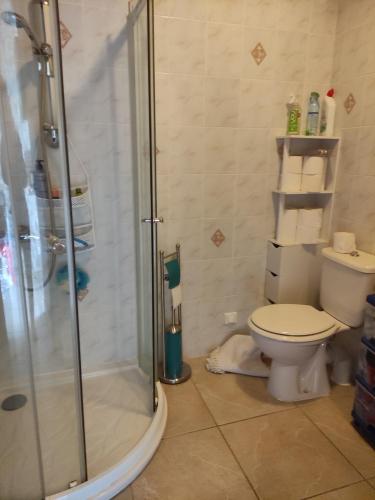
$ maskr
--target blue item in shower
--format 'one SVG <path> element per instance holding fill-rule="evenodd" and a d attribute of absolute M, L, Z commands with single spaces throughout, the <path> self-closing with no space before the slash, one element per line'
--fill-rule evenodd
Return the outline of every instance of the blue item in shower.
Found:
<path fill-rule="evenodd" d="M 169 289 L 172 289 L 176 287 L 180 284 L 180 265 L 177 258 L 165 263 L 168 273 L 169 285 Z"/>
<path fill-rule="evenodd" d="M 76 276 L 76 285 L 77 293 L 79 298 L 86 294 L 88 290 L 87 290 L 90 279 L 88 273 L 78 266 L 77 265 L 75 270 Z M 69 269 L 67 264 L 64 264 L 57 270 L 56 275 L 56 280 L 57 284 L 63 288 L 69 294 Z"/>

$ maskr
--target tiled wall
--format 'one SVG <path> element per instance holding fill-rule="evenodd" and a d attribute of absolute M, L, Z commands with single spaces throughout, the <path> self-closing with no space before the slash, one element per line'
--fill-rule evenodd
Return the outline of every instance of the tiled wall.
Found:
<path fill-rule="evenodd" d="M 337 89 L 337 130 L 342 137 L 342 151 L 339 169 L 338 192 L 335 210 L 335 229 L 355 232 L 359 248 L 375 254 L 375 2 L 371 0 L 359 0 L 355 2 L 340 0 L 339 7 L 334 67 L 334 82 Z"/>
<path fill-rule="evenodd" d="M 158 194 L 159 212 L 166 220 L 160 228 L 160 247 L 171 251 L 178 240 L 182 245 L 184 342 L 186 355 L 202 355 L 222 341 L 229 332 L 245 326 L 249 313 L 263 302 L 263 288 L 266 239 L 272 235 L 274 221 L 271 190 L 276 186 L 277 166 L 274 136 L 285 131 L 286 119 L 285 103 L 291 93 L 297 94 L 304 109 L 310 90 L 326 91 L 331 83 L 337 4 L 336 0 L 155 0 L 156 64 L 156 94 Z M 223 325 L 223 312 L 235 311 L 239 313 L 238 323 L 229 327 Z"/>
<path fill-rule="evenodd" d="M 60 1 L 61 33 L 64 46 L 62 50 L 71 175 L 72 185 L 81 183 L 85 170 L 89 178 L 92 194 L 95 227 L 96 247 L 89 253 L 76 255 L 77 264 L 90 274 L 89 294 L 79 305 L 79 314 L 81 338 L 81 353 L 85 370 L 96 370 L 115 363 L 134 362 L 137 354 L 136 294 L 135 283 L 135 254 L 133 210 L 133 184 L 130 130 L 130 103 L 126 29 L 127 3 L 123 1 L 102 2 L 89 0 Z"/>

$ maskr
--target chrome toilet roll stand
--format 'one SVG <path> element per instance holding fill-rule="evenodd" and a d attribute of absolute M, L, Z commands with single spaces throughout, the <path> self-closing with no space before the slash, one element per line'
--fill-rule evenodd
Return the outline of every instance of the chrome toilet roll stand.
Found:
<path fill-rule="evenodd" d="M 166 330 L 166 321 L 165 288 L 165 283 L 169 281 L 169 278 L 165 271 L 165 262 L 173 259 L 177 259 L 180 265 L 180 245 L 176 243 L 176 251 L 165 256 L 164 251 L 160 251 L 160 259 L 159 263 L 160 267 L 160 288 L 161 310 L 161 327 L 162 349 L 162 360 L 159 366 L 159 377 L 161 382 L 167 384 L 174 385 L 182 383 L 188 380 L 191 376 L 191 369 L 190 365 L 184 362 L 182 364 L 182 369 L 181 376 L 177 378 L 168 378 L 166 372 L 166 364 L 165 341 L 164 337 Z M 177 308 L 177 316 L 176 311 L 171 305 L 172 328 L 177 323 L 182 328 L 182 305 L 180 304 Z"/>

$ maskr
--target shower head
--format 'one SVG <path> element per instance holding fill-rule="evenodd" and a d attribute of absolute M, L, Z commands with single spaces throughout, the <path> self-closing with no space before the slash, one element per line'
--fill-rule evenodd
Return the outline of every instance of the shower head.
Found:
<path fill-rule="evenodd" d="M 37 38 L 33 32 L 25 18 L 19 14 L 15 12 L 9 11 L 3 11 L 0 16 L 3 21 L 7 24 L 15 27 L 19 29 L 23 29 L 31 41 L 33 47 L 37 53 L 41 53 L 41 48 Z"/>

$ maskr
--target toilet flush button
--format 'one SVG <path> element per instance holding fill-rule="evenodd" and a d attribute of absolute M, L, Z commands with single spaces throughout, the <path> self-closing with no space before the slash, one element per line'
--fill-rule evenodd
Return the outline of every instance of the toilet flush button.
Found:
<path fill-rule="evenodd" d="M 226 312 L 228 313 L 224 313 L 224 324 L 227 325 L 233 324 L 237 323 L 237 312 Z"/>

